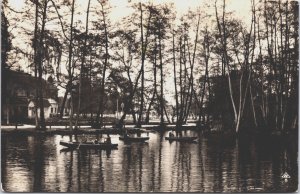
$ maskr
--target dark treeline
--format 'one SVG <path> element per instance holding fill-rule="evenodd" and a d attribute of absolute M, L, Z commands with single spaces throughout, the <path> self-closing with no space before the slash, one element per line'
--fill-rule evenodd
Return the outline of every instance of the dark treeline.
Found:
<path fill-rule="evenodd" d="M 46 128 L 43 112 L 43 94 L 42 79 L 51 76 L 58 87 L 63 88 L 64 95 L 60 113 L 61 118 L 69 98 L 71 102 L 70 129 L 77 128 L 82 114 L 89 115 L 93 126 L 98 128 L 103 126 L 105 111 L 109 110 L 107 100 L 118 99 L 112 102 L 119 108 L 123 103 L 123 113 L 117 121 L 116 125 L 122 127 L 126 116 L 130 115 L 137 127 L 150 122 L 150 112 L 155 112 L 160 118 L 160 125 L 175 122 L 178 129 L 192 117 L 197 119 L 198 128 L 212 128 L 236 131 L 253 129 L 288 130 L 298 128 L 298 1 L 266 1 L 250 0 L 249 16 L 243 21 L 237 17 L 237 14 L 228 10 L 225 1 L 219 0 L 200 4 L 198 8 L 180 16 L 175 11 L 173 4 L 163 4 L 127 2 L 134 12 L 118 21 L 112 21 L 110 15 L 114 10 L 107 0 L 87 0 L 84 8 L 75 0 L 27 0 L 21 11 L 15 11 L 6 0 L 2 5 L 2 70 L 18 67 L 20 58 L 27 58 L 32 74 L 37 78 L 35 102 L 41 107 L 40 115 L 36 117 L 36 127 L 42 129 Z M 30 37 L 21 43 L 28 46 L 23 50 L 20 45 L 11 45 L 12 39 Z M 17 25 L 16 18 L 21 18 L 26 25 Z M 173 97 L 172 101 L 166 97 L 166 93 L 172 93 Z M 12 34 L 17 27 L 18 38 Z M 5 92 L 5 79 L 1 90 Z M 4 98 L 3 102 L 10 100 Z"/>

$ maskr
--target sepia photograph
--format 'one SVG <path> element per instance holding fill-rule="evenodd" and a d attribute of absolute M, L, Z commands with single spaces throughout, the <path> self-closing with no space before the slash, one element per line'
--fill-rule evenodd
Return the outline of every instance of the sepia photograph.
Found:
<path fill-rule="evenodd" d="M 74 193 L 133 193 L 140 192 L 171 193 L 292 193 L 298 191 L 298 170 L 299 48 L 299 2 L 295 0 L 1 0 L 1 192 Z"/>

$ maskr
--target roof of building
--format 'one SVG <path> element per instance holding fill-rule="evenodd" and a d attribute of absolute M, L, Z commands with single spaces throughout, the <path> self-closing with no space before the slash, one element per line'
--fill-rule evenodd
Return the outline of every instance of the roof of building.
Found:
<path fill-rule="evenodd" d="M 19 71 L 15 71 L 7 69 L 5 69 L 2 73 L 3 79 L 10 80 L 17 84 L 18 84 L 19 87 L 30 88 L 35 88 L 37 83 L 38 84 L 39 84 L 38 80 L 36 78 L 29 74 L 24 72 Z M 56 86 L 54 84 L 47 81 L 43 79 L 42 81 L 43 87 L 49 90 L 58 90 Z"/>
<path fill-rule="evenodd" d="M 45 108 L 47 108 L 51 106 L 51 105 L 48 99 L 43 99 L 43 104 Z M 38 109 L 40 106 L 39 101 L 37 104 Z M 32 100 L 28 103 L 33 102 L 34 104 L 36 103 Z"/>
<path fill-rule="evenodd" d="M 12 103 L 14 104 L 12 105 L 21 106 L 27 106 L 28 105 L 28 101 L 27 98 L 19 97 L 15 97 L 17 98 L 14 98 Z"/>

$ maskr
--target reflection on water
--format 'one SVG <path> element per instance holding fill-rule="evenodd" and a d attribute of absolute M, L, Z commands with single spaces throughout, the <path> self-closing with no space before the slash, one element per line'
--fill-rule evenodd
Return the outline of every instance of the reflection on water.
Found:
<path fill-rule="evenodd" d="M 60 140 L 69 140 L 74 137 L 56 135 L 52 136 L 37 135 L 33 136 L 9 135 L 2 135 L 2 166 L 1 173 L 3 189 L 10 192 L 141 192 L 252 192 L 270 192 L 274 191 L 289 192 L 297 190 L 298 179 L 297 174 L 298 170 L 297 161 L 297 147 L 277 142 L 261 141 L 255 138 L 236 139 L 229 142 L 217 141 L 212 138 L 206 138 L 196 132 L 188 131 L 184 135 L 199 135 L 198 143 L 188 143 L 170 142 L 163 139 L 168 134 L 149 133 L 150 139 L 148 143 L 141 143 L 125 144 L 118 139 L 118 135 L 111 135 L 112 142 L 119 144 L 118 150 L 114 150 L 110 152 L 97 150 L 67 150 L 58 144 Z M 292 177 L 286 182 L 280 177 L 285 171 Z M 90 136 L 91 140 L 98 137 Z"/>

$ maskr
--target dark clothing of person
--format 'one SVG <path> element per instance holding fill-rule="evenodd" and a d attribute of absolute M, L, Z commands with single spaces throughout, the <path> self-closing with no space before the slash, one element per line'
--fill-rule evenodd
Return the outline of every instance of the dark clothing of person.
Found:
<path fill-rule="evenodd" d="M 111 138 L 109 137 L 107 137 L 106 142 L 107 144 L 111 144 Z"/>

